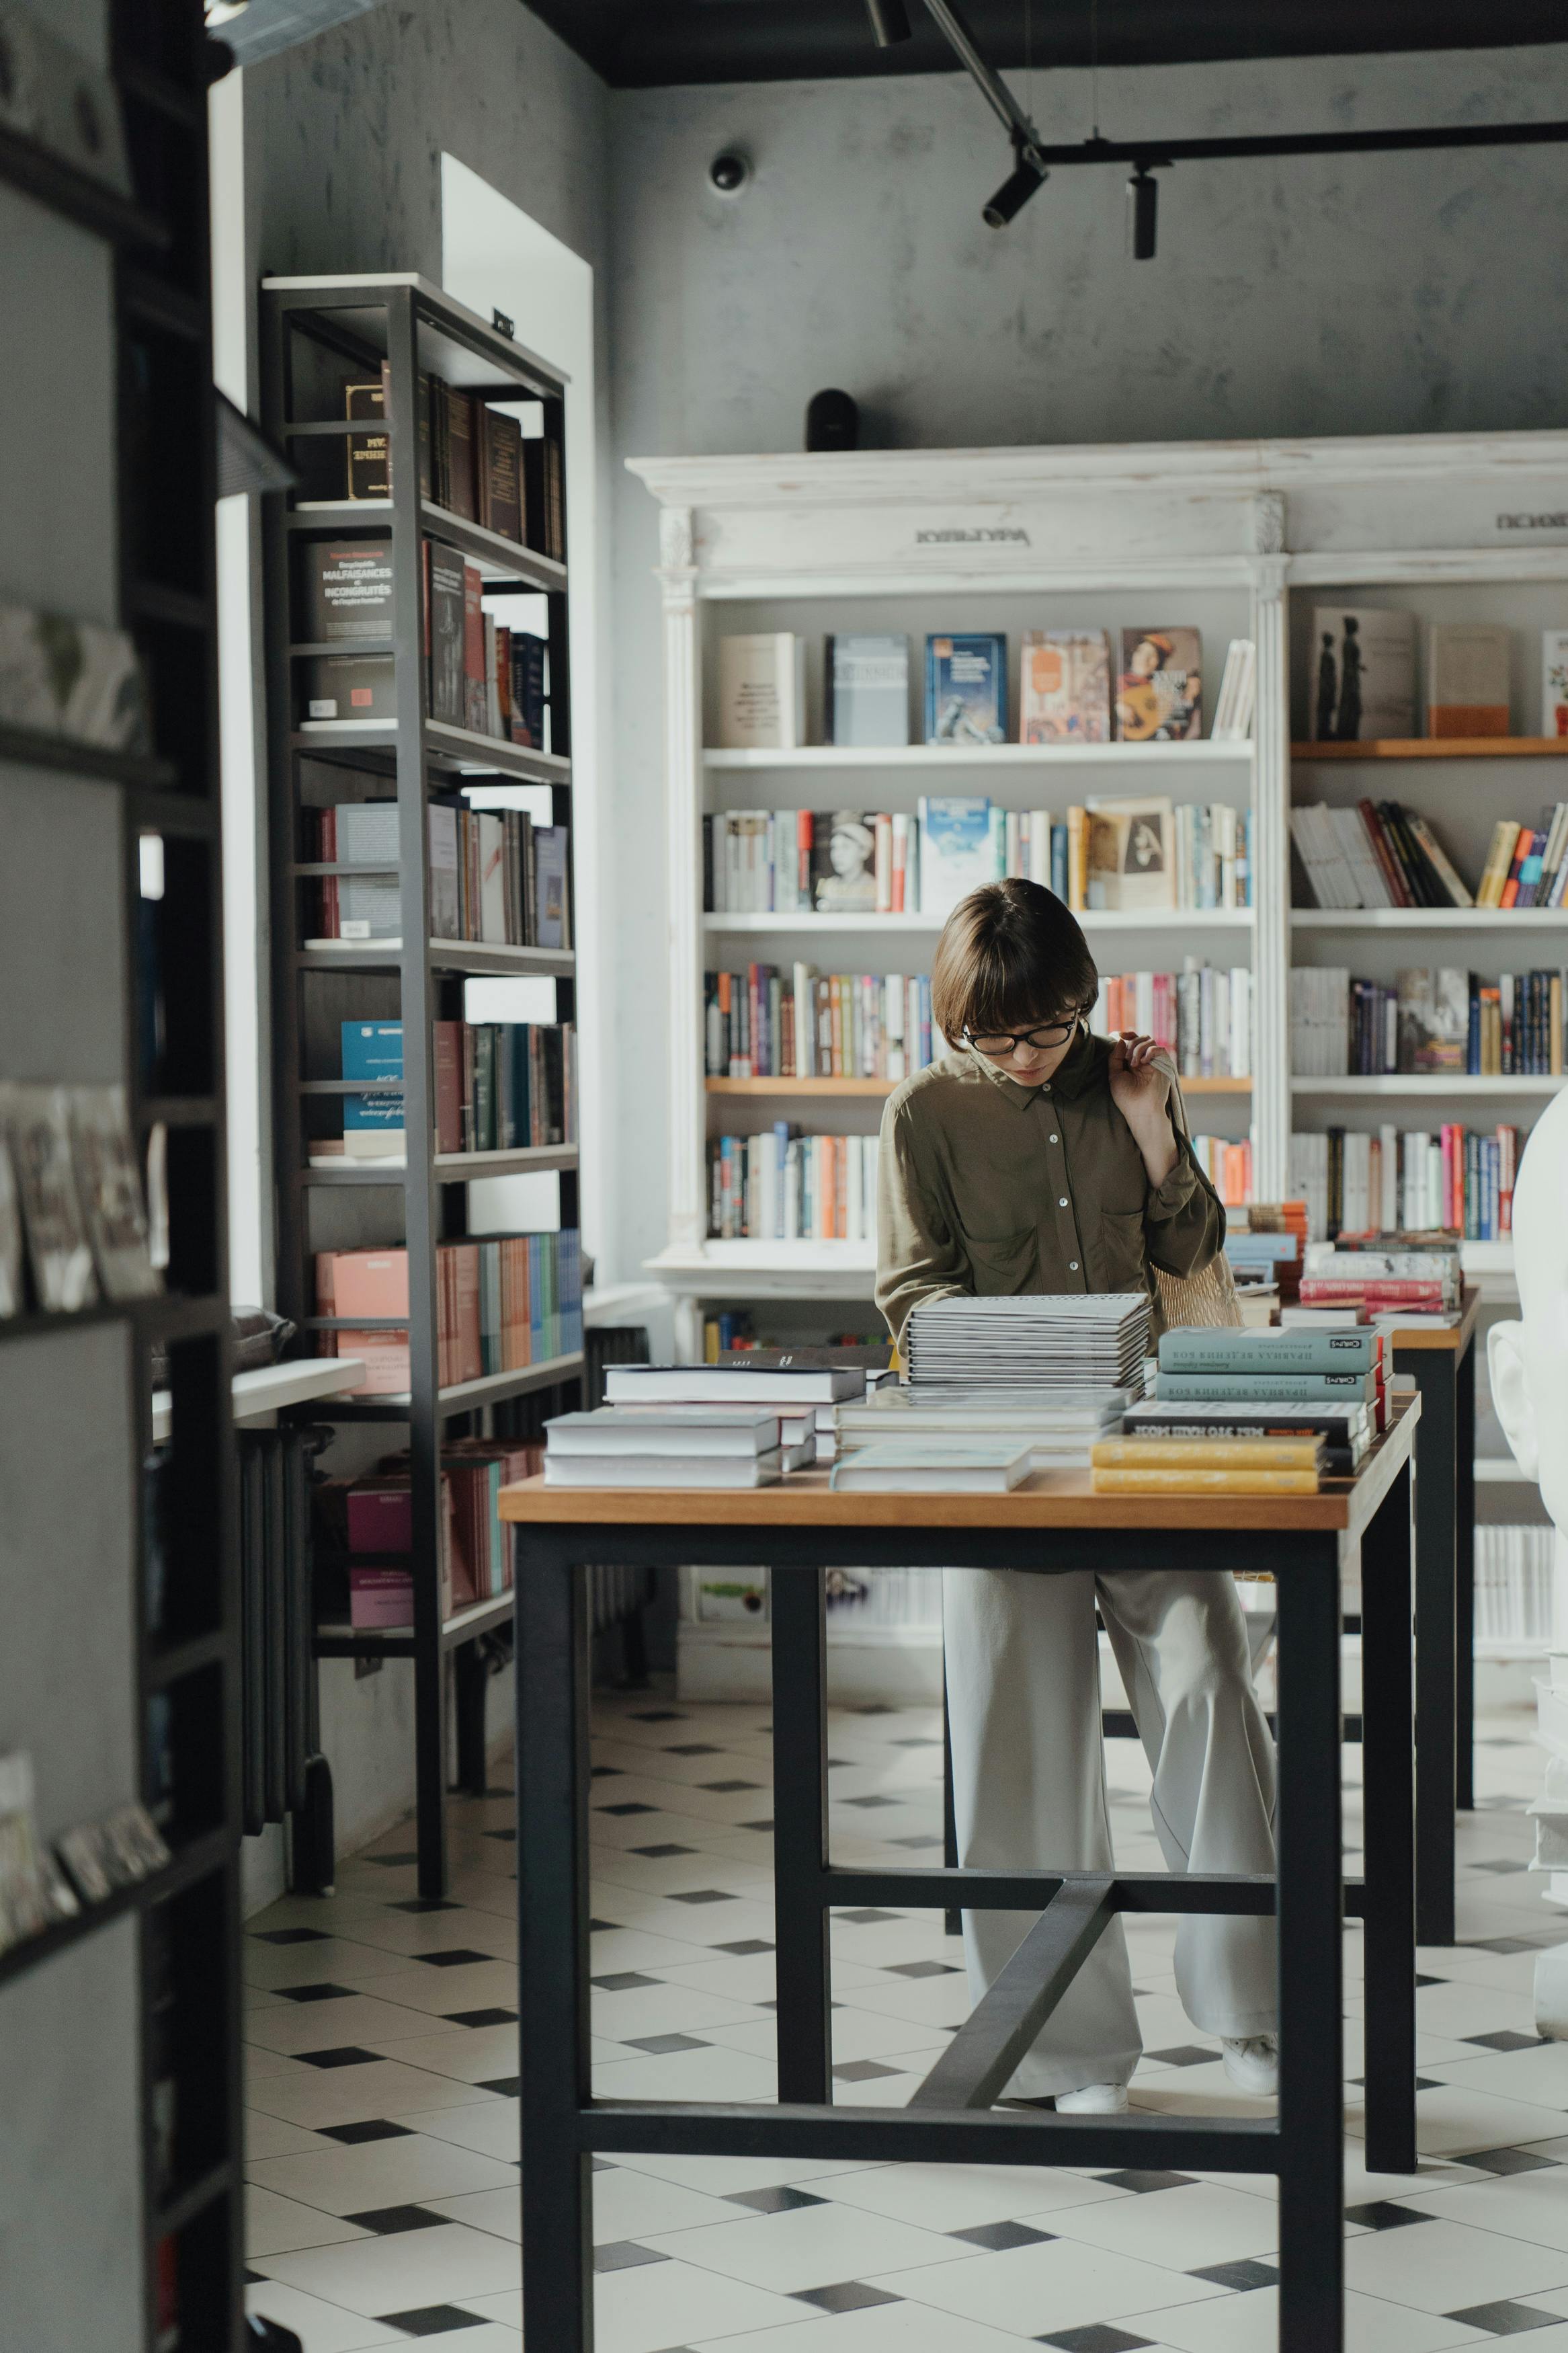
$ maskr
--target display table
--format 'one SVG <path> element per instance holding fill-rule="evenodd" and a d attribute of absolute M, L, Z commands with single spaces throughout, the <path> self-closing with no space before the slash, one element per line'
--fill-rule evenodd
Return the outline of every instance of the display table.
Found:
<path fill-rule="evenodd" d="M 837 1494 L 814 1472 L 755 1491 L 571 1489 L 533 1480 L 502 1490 L 500 1513 L 519 1528 L 516 1580 L 523 2314 L 526 2340 L 559 2353 L 592 2353 L 591 2161 L 594 2151 L 1273 2173 L 1280 2178 L 1279 2346 L 1289 2353 L 1339 2353 L 1343 2345 L 1342 1918 L 1360 1913 L 1366 1931 L 1366 2165 L 1374 2171 L 1415 2170 L 1414 1794 L 1411 1649 L 1413 1442 L 1422 1407 L 1410 1400 L 1355 1478 L 1308 1497 L 1095 1496 L 1088 1472 L 1040 1473 L 1006 1496 Z M 828 1859 L 824 1572 L 833 1567 L 924 1565 L 1038 1573 L 1256 1568 L 1262 1558 L 1278 1579 L 1279 1608 L 1278 1876 L 836 1868 Z M 594 2100 L 589 2053 L 587 1563 L 752 1565 L 772 1571 L 778 2105 Z M 1109 1918 L 1118 1911 L 1278 1913 L 1281 2080 L 1279 2118 L 1060 2116 L 992 2106 Z M 906 2108 L 832 2105 L 829 1911 L 837 1906 L 947 1907 L 1040 1909 L 1040 1919 Z M 1340 1579 L 1358 1556 L 1363 1594 L 1364 1881 L 1342 1881 Z"/>
<path fill-rule="evenodd" d="M 1416 1505 L 1415 1704 L 1417 1761 L 1416 1869 L 1418 1942 L 1433 1947 L 1455 1943 L 1455 1811 L 1473 1806 L 1475 1437 L 1475 1339 L 1481 1293 L 1474 1287 L 1464 1290 L 1459 1322 L 1452 1326 L 1414 1324 L 1392 1330 L 1390 1343 L 1394 1374 L 1414 1377 L 1423 1408 Z"/>

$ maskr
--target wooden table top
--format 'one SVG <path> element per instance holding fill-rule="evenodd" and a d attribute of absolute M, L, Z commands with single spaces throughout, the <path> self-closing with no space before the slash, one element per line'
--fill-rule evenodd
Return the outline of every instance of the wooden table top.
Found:
<path fill-rule="evenodd" d="M 1354 1536 L 1365 1526 L 1411 1452 L 1421 1404 L 1415 1398 L 1397 1400 L 1388 1431 L 1376 1442 L 1356 1479 L 1327 1481 L 1319 1494 L 1257 1496 L 1205 1493 L 1095 1494 L 1089 1471 L 1037 1472 L 1006 1494 L 945 1492 L 880 1493 L 835 1492 L 826 1472 L 795 1472 L 773 1484 L 754 1489 L 571 1487 L 548 1485 L 542 1475 L 503 1487 L 499 1499 L 501 1519 L 521 1525 L 832 1527 L 1163 1529 L 1343 1533 Z"/>
<path fill-rule="evenodd" d="M 1394 1352 L 1425 1351 L 1446 1351 L 1458 1356 L 1473 1339 L 1480 1304 L 1479 1287 L 1463 1286 L 1458 1321 L 1452 1325 L 1417 1323 L 1390 1330 L 1390 1345 Z"/>

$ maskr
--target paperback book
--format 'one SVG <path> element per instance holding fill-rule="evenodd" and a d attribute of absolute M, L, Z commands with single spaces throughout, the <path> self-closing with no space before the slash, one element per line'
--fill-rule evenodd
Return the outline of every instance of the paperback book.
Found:
<path fill-rule="evenodd" d="M 1121 665 L 1116 692 L 1117 735 L 1122 741 L 1168 741 L 1197 739 L 1202 733 L 1201 632 L 1186 625 L 1153 628 L 1125 628 L 1121 633 Z"/>
<path fill-rule="evenodd" d="M 1106 742 L 1110 736 L 1110 649 L 1107 632 L 1032 630 L 1025 634 L 1022 650 L 1020 740 L 1026 744 L 1059 741 Z"/>
<path fill-rule="evenodd" d="M 1007 739 L 1007 700 L 1006 638 L 1001 633 L 973 632 L 931 635 L 926 640 L 925 716 L 927 743 L 963 745 L 995 744 Z"/>
<path fill-rule="evenodd" d="M 827 741 L 840 746 L 906 745 L 909 742 L 909 639 L 905 635 L 829 634 L 825 640 L 825 712 Z"/>
<path fill-rule="evenodd" d="M 1415 730 L 1415 617 L 1413 613 L 1378 608 L 1315 607 L 1312 614 L 1316 652 L 1311 708 L 1311 740 L 1342 742 L 1413 736 Z"/>

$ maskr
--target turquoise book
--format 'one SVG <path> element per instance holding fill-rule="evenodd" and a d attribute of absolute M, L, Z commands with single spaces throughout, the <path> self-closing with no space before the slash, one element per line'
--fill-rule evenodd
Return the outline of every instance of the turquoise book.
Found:
<path fill-rule="evenodd" d="M 404 1095 L 401 1091 L 389 1088 L 373 1092 L 344 1094 L 342 1121 L 346 1157 L 394 1156 L 405 1149 Z M 342 1077 L 346 1081 L 402 1081 L 404 1076 L 403 1029 L 401 1022 L 343 1021 L 341 1025 Z"/>
<path fill-rule="evenodd" d="M 1382 1335 L 1369 1325 L 1352 1329 L 1272 1331 L 1176 1326 L 1162 1335 L 1158 1349 L 1161 1370 L 1173 1373 L 1247 1376 L 1254 1374 L 1348 1373 L 1363 1375 L 1373 1371 L 1382 1358 Z"/>
<path fill-rule="evenodd" d="M 1374 1374 L 1311 1372 L 1215 1374 L 1168 1372 L 1162 1366 L 1156 1377 L 1155 1397 L 1162 1402 L 1189 1400 L 1272 1402 L 1281 1400 L 1349 1399 L 1368 1403 L 1375 1402 L 1380 1385 Z"/>

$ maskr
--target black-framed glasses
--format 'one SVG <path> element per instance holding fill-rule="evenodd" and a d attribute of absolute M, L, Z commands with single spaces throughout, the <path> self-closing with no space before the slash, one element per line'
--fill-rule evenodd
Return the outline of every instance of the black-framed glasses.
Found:
<path fill-rule="evenodd" d="M 1071 1040 L 1082 1015 L 1075 1011 L 1072 1016 L 1013 1035 L 983 1033 L 978 1035 L 966 1027 L 963 1033 L 964 1040 L 976 1050 L 989 1059 L 1001 1059 L 1023 1046 L 1039 1051 L 1052 1050 Z"/>

